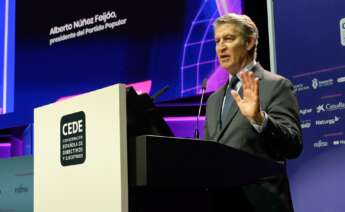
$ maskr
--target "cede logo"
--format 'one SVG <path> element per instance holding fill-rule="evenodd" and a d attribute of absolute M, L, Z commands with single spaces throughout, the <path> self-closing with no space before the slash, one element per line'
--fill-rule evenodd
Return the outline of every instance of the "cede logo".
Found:
<path fill-rule="evenodd" d="M 342 18 L 340 21 L 340 30 L 341 42 L 342 46 L 345 46 L 345 18 Z"/>
<path fill-rule="evenodd" d="M 65 115 L 61 118 L 60 123 L 60 161 L 62 166 L 76 165 L 84 163 L 86 156 L 86 124 L 85 113 L 82 111 L 74 113 Z"/>

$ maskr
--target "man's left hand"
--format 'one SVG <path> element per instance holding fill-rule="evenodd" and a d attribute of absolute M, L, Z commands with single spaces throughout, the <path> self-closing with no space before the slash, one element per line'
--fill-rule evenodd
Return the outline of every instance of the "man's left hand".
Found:
<path fill-rule="evenodd" d="M 256 124 L 260 125 L 263 123 L 264 119 L 264 113 L 260 111 L 260 107 L 259 86 L 259 79 L 253 74 L 254 73 L 249 71 L 247 72 L 241 72 L 240 74 L 240 78 L 242 83 L 243 93 L 243 98 L 239 95 L 237 91 L 233 90 L 232 89 L 231 93 L 241 112 L 250 122 Z"/>

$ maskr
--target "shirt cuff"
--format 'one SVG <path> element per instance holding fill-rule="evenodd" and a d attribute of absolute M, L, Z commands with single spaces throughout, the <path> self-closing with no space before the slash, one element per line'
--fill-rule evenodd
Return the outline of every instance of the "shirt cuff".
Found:
<path fill-rule="evenodd" d="M 252 125 L 258 133 L 261 133 L 266 126 L 268 121 L 268 114 L 264 111 L 262 111 L 264 115 L 264 119 L 262 124 L 261 125 L 253 123 L 251 123 Z"/>

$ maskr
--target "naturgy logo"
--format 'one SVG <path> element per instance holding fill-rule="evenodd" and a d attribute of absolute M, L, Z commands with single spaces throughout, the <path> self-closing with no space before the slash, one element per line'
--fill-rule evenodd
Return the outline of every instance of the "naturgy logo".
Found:
<path fill-rule="evenodd" d="M 345 46 L 345 18 L 342 18 L 340 21 L 340 28 L 341 42 L 342 45 Z"/>

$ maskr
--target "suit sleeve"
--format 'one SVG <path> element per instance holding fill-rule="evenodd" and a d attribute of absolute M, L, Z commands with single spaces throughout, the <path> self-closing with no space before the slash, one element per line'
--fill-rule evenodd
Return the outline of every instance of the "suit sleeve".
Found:
<path fill-rule="evenodd" d="M 274 85 L 272 91 L 271 99 L 269 100 L 270 104 L 266 108 L 268 116 L 267 124 L 262 133 L 264 145 L 266 146 L 271 154 L 274 158 L 283 159 L 290 159 L 298 157 L 302 151 L 303 145 L 301 127 L 300 128 L 299 112 L 297 100 L 293 87 L 290 81 L 282 79 L 277 81 Z"/>
<path fill-rule="evenodd" d="M 209 139 L 209 135 L 210 137 L 208 130 L 207 115 L 206 117 L 204 129 L 204 139 Z"/>
<path fill-rule="evenodd" d="M 207 139 L 213 139 L 210 137 L 209 126 L 209 119 L 208 119 L 210 111 L 209 113 L 209 101 L 212 101 L 209 99 L 212 99 L 212 94 L 208 99 L 207 101 L 206 108 L 205 120 L 204 133 L 204 138 Z"/>

